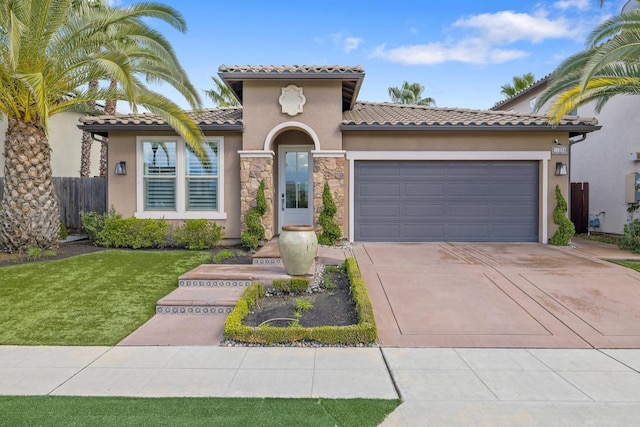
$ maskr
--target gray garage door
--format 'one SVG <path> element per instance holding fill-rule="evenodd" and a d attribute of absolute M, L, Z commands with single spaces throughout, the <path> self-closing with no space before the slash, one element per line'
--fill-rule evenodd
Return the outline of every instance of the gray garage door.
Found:
<path fill-rule="evenodd" d="M 421 241 L 518 242 L 538 242 L 538 162 L 530 161 L 463 162 L 399 161 L 356 161 L 354 187 L 355 222 L 354 238 L 358 241 Z"/>

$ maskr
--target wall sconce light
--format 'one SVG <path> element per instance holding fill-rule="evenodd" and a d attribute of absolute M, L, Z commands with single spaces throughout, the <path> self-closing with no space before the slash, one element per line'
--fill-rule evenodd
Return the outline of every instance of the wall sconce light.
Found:
<path fill-rule="evenodd" d="M 568 174 L 567 169 L 567 165 L 561 162 L 557 162 L 556 164 L 555 175 L 558 176 L 565 176 Z"/>
<path fill-rule="evenodd" d="M 117 175 L 126 175 L 126 162 L 124 161 L 122 161 L 117 163 L 116 162 L 114 174 L 115 173 Z"/>

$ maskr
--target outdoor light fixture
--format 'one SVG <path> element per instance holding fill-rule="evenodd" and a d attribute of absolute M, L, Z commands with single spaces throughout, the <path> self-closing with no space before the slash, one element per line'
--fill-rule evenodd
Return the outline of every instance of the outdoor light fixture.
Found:
<path fill-rule="evenodd" d="M 568 174 L 567 169 L 567 165 L 561 162 L 557 162 L 556 164 L 555 175 L 558 176 L 565 176 Z"/>
<path fill-rule="evenodd" d="M 117 175 L 126 175 L 126 162 L 124 161 L 122 161 L 117 163 L 116 162 L 114 174 L 115 173 Z"/>

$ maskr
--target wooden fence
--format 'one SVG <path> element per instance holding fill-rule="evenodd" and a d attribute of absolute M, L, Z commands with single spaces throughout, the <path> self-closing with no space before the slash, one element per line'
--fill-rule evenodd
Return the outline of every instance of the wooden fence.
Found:
<path fill-rule="evenodd" d="M 55 190 L 58 197 L 60 212 L 60 220 L 68 228 L 73 229 L 77 229 L 81 228 L 80 212 L 94 212 L 103 213 L 107 211 L 106 200 L 106 189 L 107 191 L 106 179 L 97 177 L 91 178 L 59 177 L 54 177 Z M 3 178 L 0 178 L 0 201 L 3 197 Z"/>

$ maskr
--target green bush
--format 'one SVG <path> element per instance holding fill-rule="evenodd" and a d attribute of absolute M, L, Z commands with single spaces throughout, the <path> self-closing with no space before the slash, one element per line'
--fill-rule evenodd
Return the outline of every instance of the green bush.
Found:
<path fill-rule="evenodd" d="M 287 293 L 301 293 L 307 290 L 311 281 L 307 278 L 303 278 L 295 277 L 288 279 L 274 279 L 272 282 L 272 286 L 276 289 L 282 292 Z"/>
<path fill-rule="evenodd" d="M 62 223 L 60 224 L 59 233 L 59 239 L 61 240 L 65 240 L 68 236 L 68 231 L 66 226 Z"/>
<path fill-rule="evenodd" d="M 121 218 L 121 215 L 117 213 L 113 205 L 109 210 L 109 211 L 103 214 L 99 214 L 95 212 L 81 212 L 81 217 L 82 227 L 89 237 L 90 241 L 97 244 L 99 234 L 101 233 L 104 228 L 106 218 Z"/>
<path fill-rule="evenodd" d="M 103 229 L 99 232 L 96 242 L 99 246 L 119 248 L 131 248 L 135 249 L 160 247 L 165 246 L 169 235 L 170 225 L 165 219 L 141 219 L 133 217 L 127 218 L 122 218 L 106 216 Z"/>
<path fill-rule="evenodd" d="M 551 244 L 559 246 L 568 246 L 575 233 L 575 226 L 567 216 L 567 203 L 562 194 L 558 185 L 555 186 L 556 207 L 553 212 L 553 222 L 558 225 L 558 229 L 550 239 Z"/>
<path fill-rule="evenodd" d="M 183 225 L 174 229 L 173 235 L 177 245 L 185 247 L 190 250 L 199 250 L 210 249 L 217 245 L 222 238 L 224 231 L 224 227 L 216 224 L 205 219 L 192 219 L 185 221 Z"/>
<path fill-rule="evenodd" d="M 634 253 L 640 253 L 640 219 L 635 219 L 628 224 L 624 224 L 624 233 L 622 237 L 619 241 L 618 245 L 621 249 L 628 250 Z"/>
<path fill-rule="evenodd" d="M 264 294 L 264 285 L 255 282 L 246 289 L 232 312 L 226 319 L 224 333 L 224 338 L 244 342 L 270 344 L 287 342 L 314 341 L 326 344 L 332 344 L 355 345 L 361 343 L 371 343 L 377 339 L 377 334 L 373 311 L 364 282 L 360 274 L 357 264 L 353 258 L 349 258 L 344 262 L 350 280 L 351 290 L 356 306 L 358 321 L 357 325 L 340 326 L 302 327 L 298 324 L 293 324 L 287 327 L 276 327 L 268 325 L 253 327 L 241 324 L 244 318 Z"/>
<path fill-rule="evenodd" d="M 337 209 L 332 195 L 328 183 L 325 182 L 323 190 L 323 208 L 319 216 L 319 223 L 322 228 L 322 230 L 318 238 L 318 243 L 329 246 L 334 245 L 341 236 L 341 231 L 339 225 L 334 221 L 334 217 L 337 211 Z"/>
<path fill-rule="evenodd" d="M 248 249 L 255 250 L 257 249 L 260 243 L 265 237 L 265 231 L 260 219 L 266 212 L 268 207 L 265 195 L 265 182 L 264 178 L 260 183 L 256 196 L 256 206 L 250 208 L 246 214 L 245 219 L 247 230 L 241 234 L 241 245 Z"/>

